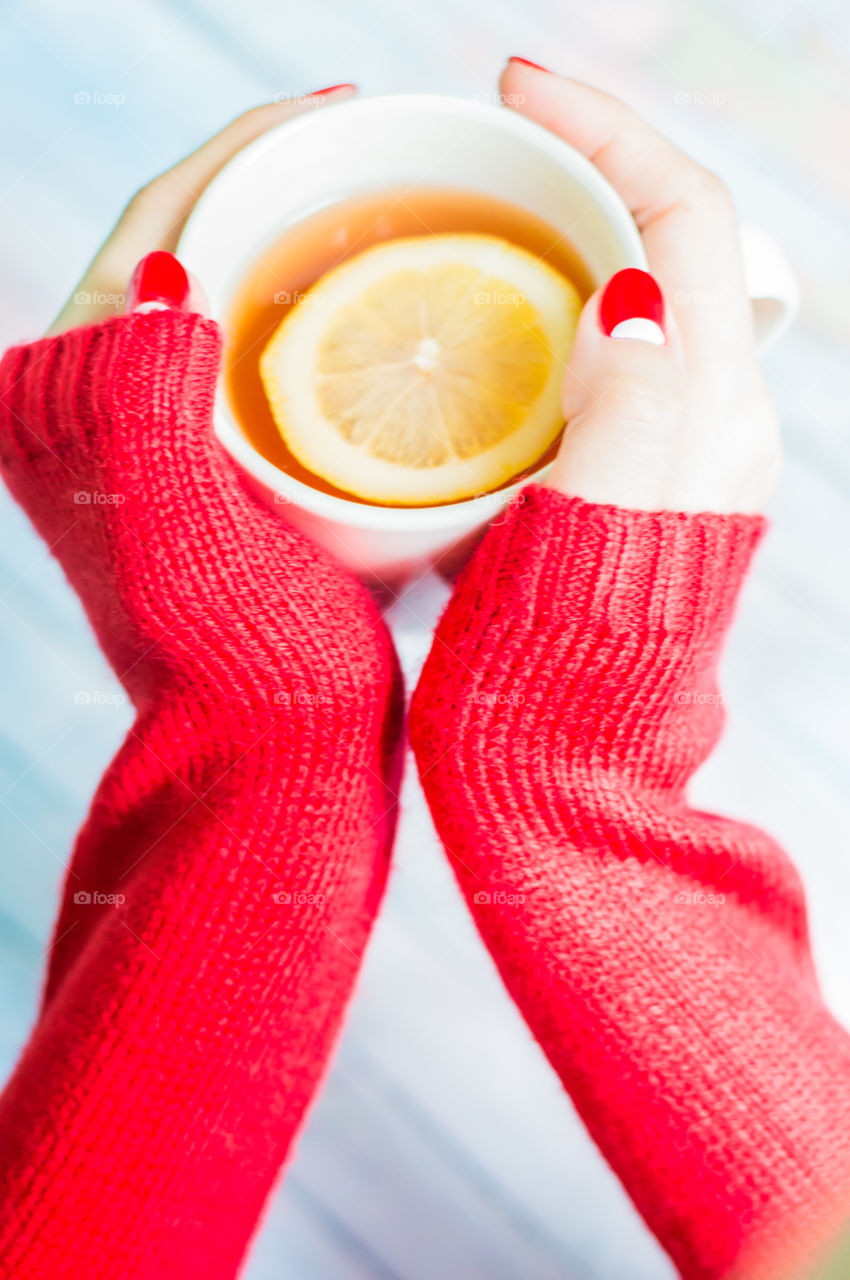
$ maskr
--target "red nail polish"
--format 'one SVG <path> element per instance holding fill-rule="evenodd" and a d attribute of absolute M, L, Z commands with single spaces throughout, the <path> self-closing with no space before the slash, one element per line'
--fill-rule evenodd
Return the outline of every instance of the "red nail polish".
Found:
<path fill-rule="evenodd" d="M 190 291 L 190 282 L 184 267 L 173 254 L 163 251 L 154 251 L 142 258 L 135 268 L 128 287 L 127 306 L 128 311 L 163 309 L 186 310 Z"/>
<path fill-rule="evenodd" d="M 507 61 L 518 63 L 527 67 L 544 72 L 548 74 L 552 74 L 548 68 L 522 57 L 518 56 L 511 56 Z"/>
<path fill-rule="evenodd" d="M 358 88 L 354 83 L 343 82 L 323 89 L 311 92 L 308 97 L 320 97 L 344 88 L 353 89 Z"/>
<path fill-rule="evenodd" d="M 613 275 L 603 291 L 599 305 L 599 324 L 606 336 L 643 338 L 649 341 L 661 342 L 664 338 L 664 303 L 661 291 L 653 276 L 642 270 L 634 268 L 626 268 Z M 648 322 L 657 328 L 651 329 L 641 324 L 626 326 L 631 321 Z"/>

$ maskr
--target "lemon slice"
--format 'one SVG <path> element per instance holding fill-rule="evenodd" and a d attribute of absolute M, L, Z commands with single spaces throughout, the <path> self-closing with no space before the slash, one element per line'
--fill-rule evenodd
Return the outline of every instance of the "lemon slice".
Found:
<path fill-rule="evenodd" d="M 557 271 L 531 253 L 497 237 L 470 233 L 429 235 L 392 240 L 370 248 L 322 276 L 283 320 L 261 355 L 260 369 L 265 391 L 283 441 L 301 463 L 319 477 L 363 499 L 399 505 L 424 505 L 459 500 L 494 489 L 533 463 L 555 439 L 563 423 L 559 391 L 581 304 L 579 292 Z"/>

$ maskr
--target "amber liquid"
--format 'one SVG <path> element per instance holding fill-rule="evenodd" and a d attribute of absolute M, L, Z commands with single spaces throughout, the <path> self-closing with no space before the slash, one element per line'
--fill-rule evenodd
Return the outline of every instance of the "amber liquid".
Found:
<path fill-rule="evenodd" d="M 439 188 L 416 188 L 412 190 L 387 190 L 340 199 L 301 219 L 265 248 L 239 285 L 227 318 L 227 339 L 224 360 L 226 394 L 246 439 L 268 460 L 297 479 L 329 494 L 360 501 L 351 494 L 336 488 L 303 467 L 287 449 L 279 433 L 266 398 L 259 371 L 259 359 L 269 338 L 293 305 L 325 272 L 376 243 L 404 236 L 473 231 L 497 235 L 538 255 L 571 281 L 585 300 L 594 289 L 592 278 L 573 246 L 552 226 L 514 204 L 479 192 Z M 543 457 L 535 460 L 526 471 L 534 469 L 557 449 L 557 441 Z"/>

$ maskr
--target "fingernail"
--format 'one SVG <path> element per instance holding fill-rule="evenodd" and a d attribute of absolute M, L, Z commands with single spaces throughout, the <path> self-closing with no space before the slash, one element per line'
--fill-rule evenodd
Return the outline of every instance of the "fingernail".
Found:
<path fill-rule="evenodd" d="M 156 310 L 187 310 L 190 287 L 189 278 L 183 266 L 173 254 L 165 251 L 154 251 L 142 258 L 135 268 L 128 287 L 127 310 L 134 312 L 146 312 Z"/>
<path fill-rule="evenodd" d="M 548 68 L 522 57 L 518 56 L 510 56 L 508 62 L 518 63 L 524 66 L 550 74 L 552 74 Z"/>
<path fill-rule="evenodd" d="M 328 94 L 345 88 L 350 89 L 355 89 L 358 87 L 354 83 L 343 82 L 326 88 L 311 92 L 308 96 L 312 98 L 324 96 Z"/>
<path fill-rule="evenodd" d="M 626 268 L 613 275 L 606 286 L 599 303 L 599 322 L 604 335 L 617 339 L 628 339 L 644 341 L 657 345 L 664 345 L 666 341 L 664 329 L 664 305 L 662 293 L 653 276 L 640 269 Z"/>

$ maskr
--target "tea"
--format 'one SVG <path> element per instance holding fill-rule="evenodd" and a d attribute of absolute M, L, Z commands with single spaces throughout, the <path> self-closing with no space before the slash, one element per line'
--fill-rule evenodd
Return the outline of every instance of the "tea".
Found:
<path fill-rule="evenodd" d="M 545 222 L 512 203 L 477 192 L 451 189 L 417 187 L 405 190 L 389 190 L 341 199 L 303 218 L 266 249 L 244 279 L 234 299 L 228 319 L 224 382 L 229 401 L 242 429 L 251 444 L 272 463 L 311 487 L 356 502 L 355 495 L 337 488 L 306 469 L 286 448 L 274 421 L 260 377 L 259 358 L 274 330 L 314 283 L 327 271 L 372 245 L 394 238 L 450 232 L 477 232 L 500 236 L 545 260 L 575 285 L 584 300 L 593 291 L 593 282 L 583 261 L 561 234 Z M 537 458 L 527 472 L 546 459 Z"/>

